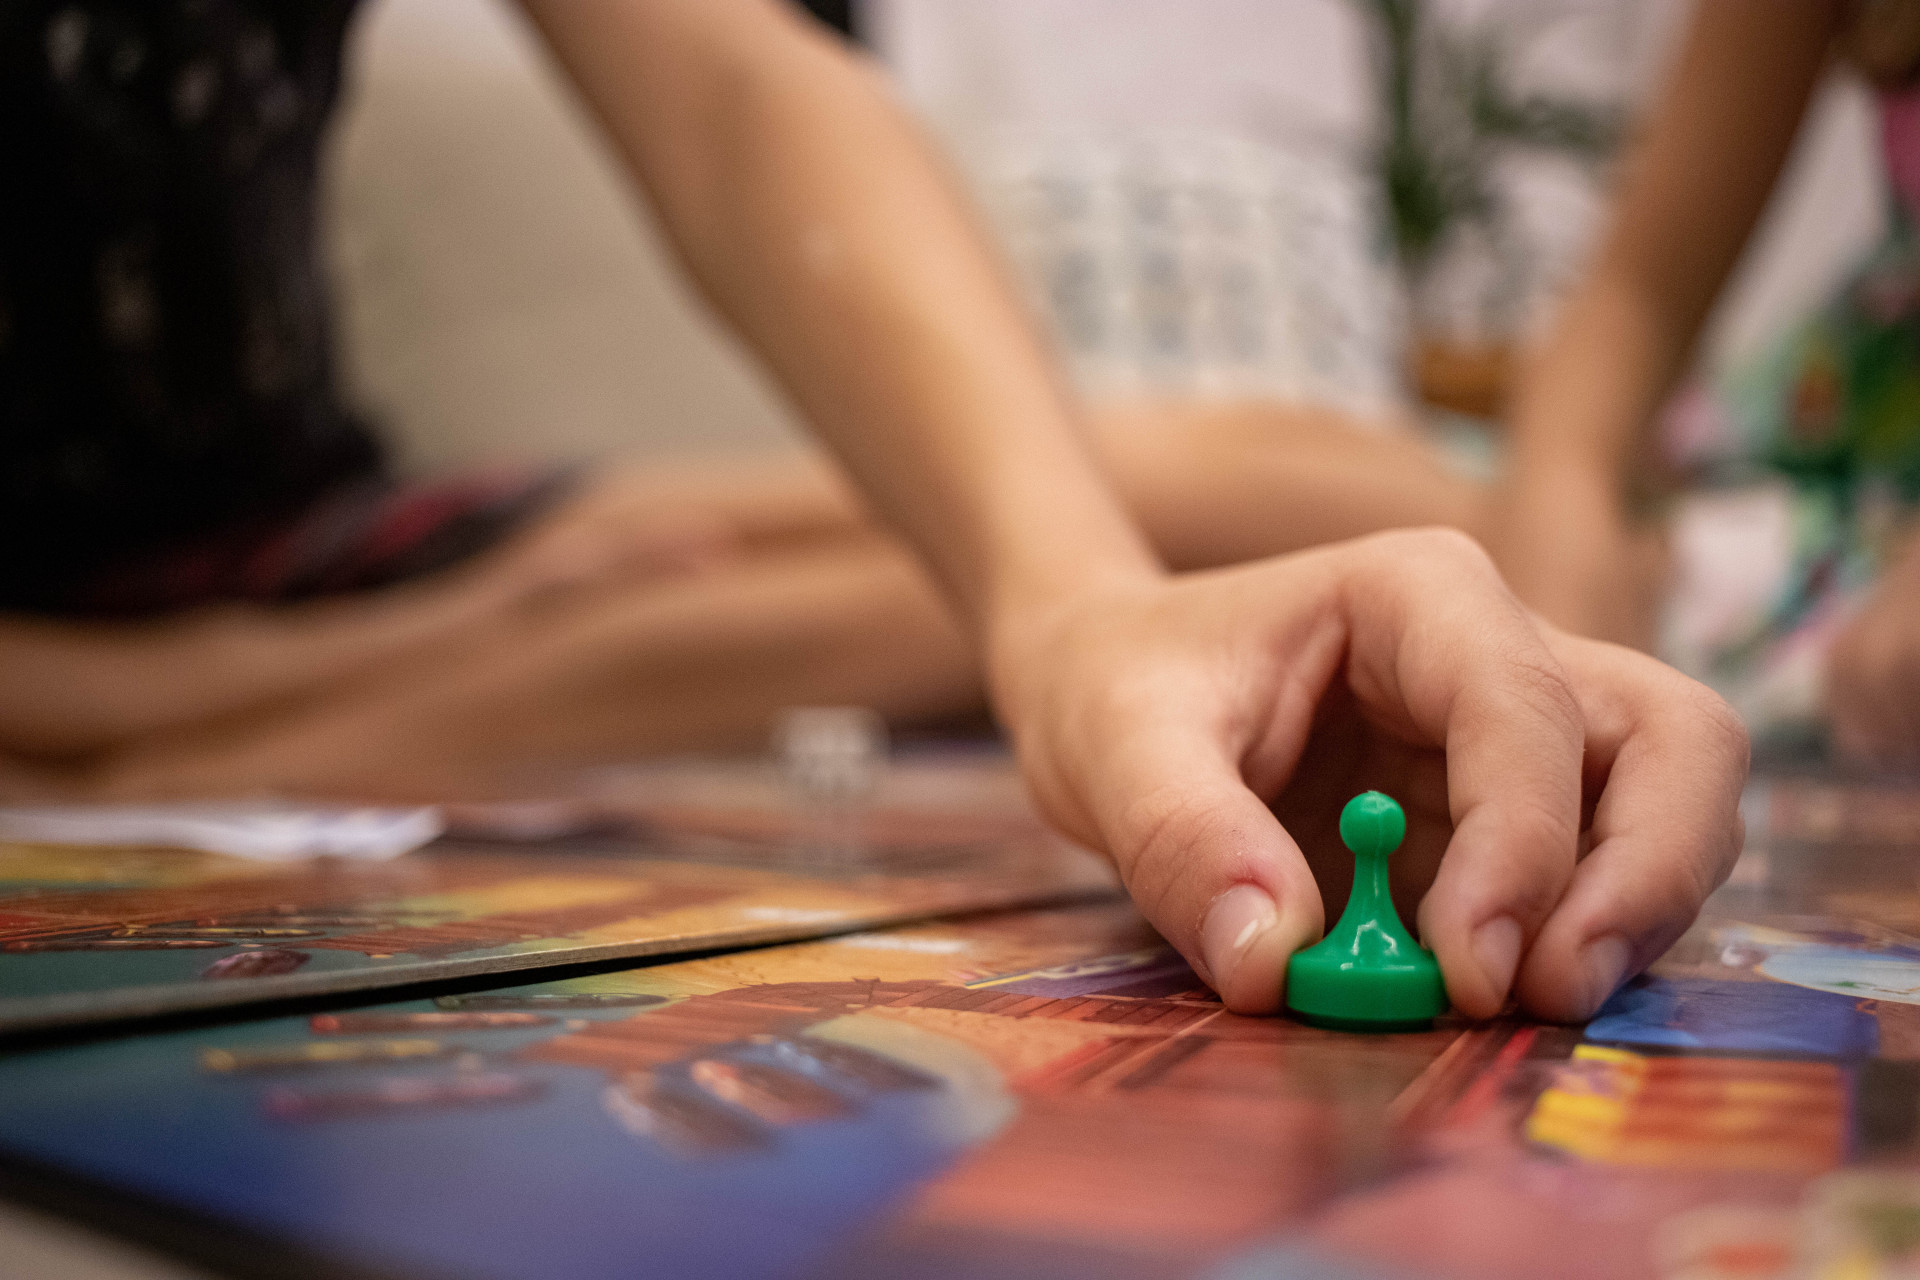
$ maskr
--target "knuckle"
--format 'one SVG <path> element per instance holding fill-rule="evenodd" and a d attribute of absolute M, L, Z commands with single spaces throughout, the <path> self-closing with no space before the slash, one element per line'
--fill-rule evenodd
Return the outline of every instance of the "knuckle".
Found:
<path fill-rule="evenodd" d="M 1633 709 L 1629 714 L 1633 720 L 1653 728 L 1677 742 L 1697 737 L 1712 759 L 1731 761 L 1744 770 L 1750 758 L 1750 738 L 1747 727 L 1733 707 L 1714 690 L 1645 654 L 1622 654 L 1631 665 L 1621 669 L 1631 677 L 1626 686 Z"/>
<path fill-rule="evenodd" d="M 1751 764 L 1751 738 L 1747 726 L 1731 705 L 1716 695 L 1710 695 L 1705 715 L 1709 728 L 1724 745 L 1730 759 L 1735 760 L 1743 773 Z"/>
<path fill-rule="evenodd" d="M 1720 842 L 1714 853 L 1718 856 L 1676 857 L 1668 863 L 1663 885 L 1665 902 L 1684 904 L 1688 910 L 1696 909 L 1717 888 L 1731 867 L 1731 858 L 1726 855 L 1731 847 L 1727 842 Z"/>
<path fill-rule="evenodd" d="M 1631 887 L 1622 886 L 1621 893 L 1624 901 L 1641 904 L 1630 913 L 1661 924 L 1683 916 L 1690 920 L 1730 872 L 1742 844 L 1737 818 L 1726 830 L 1666 848 L 1663 855 L 1636 859 Z"/>
<path fill-rule="evenodd" d="M 1564 670 L 1543 651 L 1509 654 L 1502 665 L 1503 687 L 1489 710 L 1496 715 L 1510 714 L 1514 705 L 1548 722 L 1554 729 L 1578 738 L 1584 736 L 1585 718 L 1580 702 Z"/>
<path fill-rule="evenodd" d="M 1427 526 L 1404 531 L 1405 536 L 1416 543 L 1424 553 L 1472 564 L 1491 567 L 1492 559 L 1479 542 L 1469 534 L 1457 528 L 1442 526 Z"/>
<path fill-rule="evenodd" d="M 1540 805 L 1531 805 L 1514 810 L 1505 820 L 1516 850 L 1525 851 L 1526 863 L 1509 878 L 1509 904 L 1523 921 L 1534 925 L 1544 920 L 1559 902 L 1574 873 L 1578 843 L 1577 820 Z"/>
<path fill-rule="evenodd" d="M 1750 760 L 1750 735 L 1739 715 L 1727 701 L 1703 685 L 1694 684 L 1680 708 L 1705 739 L 1711 750 L 1744 769 Z"/>
<path fill-rule="evenodd" d="M 1387 531 L 1376 535 L 1371 540 L 1374 546 L 1390 563 L 1424 570 L 1439 567 L 1488 575 L 1498 575 L 1492 557 L 1478 541 L 1463 531 L 1453 527 L 1432 526 Z"/>
<path fill-rule="evenodd" d="M 1161 921 L 1181 882 L 1190 874 L 1201 851 L 1229 833 L 1219 811 L 1195 796 L 1167 788 L 1148 793 L 1130 807 L 1120 823 L 1119 838 L 1113 844 L 1114 860 L 1122 878 L 1140 910 L 1151 919 Z"/>

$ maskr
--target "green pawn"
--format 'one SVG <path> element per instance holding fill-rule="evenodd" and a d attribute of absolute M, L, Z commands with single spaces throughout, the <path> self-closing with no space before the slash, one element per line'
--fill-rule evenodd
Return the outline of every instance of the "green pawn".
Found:
<path fill-rule="evenodd" d="M 1287 1005 L 1294 1014 L 1314 1025 L 1354 1031 L 1402 1031 L 1426 1029 L 1449 1005 L 1440 968 L 1431 952 L 1421 947 L 1403 926 L 1390 897 L 1387 860 L 1405 838 L 1406 818 L 1397 801 L 1373 790 L 1353 798 L 1341 812 L 1340 837 L 1357 858 L 1350 900 L 1336 925 L 1322 941 L 1293 955 L 1287 969 Z"/>

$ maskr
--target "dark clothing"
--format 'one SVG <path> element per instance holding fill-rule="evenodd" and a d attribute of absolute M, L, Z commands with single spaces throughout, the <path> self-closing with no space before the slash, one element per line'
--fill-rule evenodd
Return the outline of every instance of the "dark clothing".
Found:
<path fill-rule="evenodd" d="M 99 613 L 151 612 L 228 599 L 275 601 L 372 587 L 437 570 L 485 549 L 568 493 L 573 477 L 563 470 L 467 476 L 419 487 L 393 481 L 376 437 L 339 400 L 333 377 L 327 294 L 317 243 L 318 160 L 324 130 L 338 94 L 344 41 L 357 0 L 0 0 L 0 610 Z M 846 30 L 850 0 L 813 0 L 824 19 Z"/>
<path fill-rule="evenodd" d="M 376 589 L 436 573 L 493 548 L 573 494 L 580 475 L 571 467 L 491 468 L 404 482 L 380 478 L 338 484 L 283 514 L 226 525 L 208 535 L 139 552 L 73 582 L 58 603 L 61 612 L 113 616 L 159 613 L 217 602 L 279 603 Z"/>
<path fill-rule="evenodd" d="M 343 41 L 356 0 L 0 0 L 0 609 L 56 609 L 70 605 L 77 584 L 170 545 L 189 545 L 221 530 L 282 521 L 327 491 L 378 482 L 383 470 L 381 446 L 336 397 L 315 221 L 319 143 L 338 90 Z"/>
<path fill-rule="evenodd" d="M 860 7 L 856 0 L 800 0 L 801 4 L 813 17 L 834 30 L 844 37 L 857 42 L 862 39 Z"/>

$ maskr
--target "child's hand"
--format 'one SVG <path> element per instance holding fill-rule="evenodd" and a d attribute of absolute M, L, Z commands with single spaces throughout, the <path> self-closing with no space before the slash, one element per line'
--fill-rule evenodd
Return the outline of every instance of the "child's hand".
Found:
<path fill-rule="evenodd" d="M 1678 937 L 1736 857 L 1742 837 L 1736 804 L 1747 766 L 1746 737 L 1730 710 L 1713 694 L 1646 656 L 1555 632 L 1525 613 L 1476 544 L 1453 532 L 1393 533 L 1239 568 L 1096 592 L 1064 603 L 1045 621 L 996 638 L 991 661 L 1000 702 L 1040 806 L 1071 835 L 1112 855 L 1139 907 L 1237 1012 L 1277 1009 L 1287 956 L 1320 935 L 1325 911 L 1314 871 L 1343 894 L 1347 861 L 1330 830 L 1348 796 L 1375 787 L 1401 799 L 1412 827 L 1395 875 L 1420 902 L 1419 932 L 1440 958 L 1454 1005 L 1472 1017 L 1496 1014 L 1512 991 L 1532 1014 L 1579 1020 Z"/>
<path fill-rule="evenodd" d="M 1650 649 L 1666 572 L 1665 549 L 1658 537 L 1634 529 L 1609 486 L 1597 478 L 1555 467 L 1542 474 L 1517 474 L 1496 488 L 1489 504 L 1486 528 L 1487 546 L 1514 592 L 1529 607 L 1558 626 L 1581 636 Z"/>
<path fill-rule="evenodd" d="M 1862 611 L 1851 620 L 1828 653 L 1826 702 L 1835 746 L 1845 755 L 1885 763 L 1910 762 L 1920 755 L 1920 536 L 1913 536 L 1877 583 Z"/>

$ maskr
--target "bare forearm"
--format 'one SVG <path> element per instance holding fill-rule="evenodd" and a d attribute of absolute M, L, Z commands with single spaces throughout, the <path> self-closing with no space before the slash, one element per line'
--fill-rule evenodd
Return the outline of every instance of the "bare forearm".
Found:
<path fill-rule="evenodd" d="M 1649 126 L 1624 174 L 1614 222 L 1586 279 L 1571 295 L 1559 323 L 1527 372 L 1513 404 L 1515 464 L 1523 470 L 1569 468 L 1617 481 L 1635 458 L 1647 423 L 1691 359 L 1700 330 L 1768 199 L 1821 70 L 1840 7 L 1834 0 L 1773 0 L 1758 6 L 1739 0 L 1703 0 Z"/>
<path fill-rule="evenodd" d="M 1101 482 L 1076 434 L 1071 407 L 1033 330 L 944 169 L 884 91 L 876 73 L 766 0 L 644 0 L 592 9 L 553 0 L 526 3 L 654 199 L 670 236 L 708 298 L 757 350 L 878 509 L 924 555 L 977 632 L 1003 614 L 1106 574 L 1151 573 L 1151 555 Z"/>
<path fill-rule="evenodd" d="M 1196 402 L 1100 408 L 1092 414 L 1099 450 L 1112 481 L 1166 563 L 1179 570 L 1218 567 L 1285 553 L 1394 528 L 1445 526 L 1484 536 L 1485 487 L 1451 470 L 1415 431 L 1366 426 L 1332 411 L 1259 402 L 1220 404 Z"/>
<path fill-rule="evenodd" d="M 1584 283 L 1550 338 L 1531 363 L 1514 400 L 1511 467 L 1523 474 L 1575 473 L 1613 487 L 1623 481 L 1639 451 L 1654 411 L 1682 372 L 1695 335 L 1652 295 L 1644 281 L 1605 265 Z"/>

